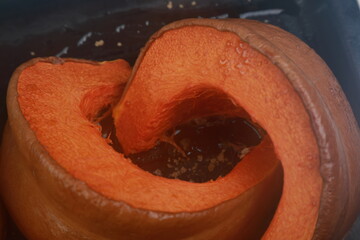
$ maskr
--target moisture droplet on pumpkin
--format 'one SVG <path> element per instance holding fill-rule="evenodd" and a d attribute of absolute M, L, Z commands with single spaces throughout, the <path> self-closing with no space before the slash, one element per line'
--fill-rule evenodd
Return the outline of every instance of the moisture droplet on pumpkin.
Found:
<path fill-rule="evenodd" d="M 220 59 L 220 64 L 223 65 L 227 63 L 229 61 L 227 59 L 223 58 L 224 59 Z"/>
<path fill-rule="evenodd" d="M 262 61 L 258 61 L 256 64 L 257 67 L 258 65 L 258 67 L 262 66 Z"/>
<path fill-rule="evenodd" d="M 247 57 L 248 55 L 248 54 L 247 50 L 243 50 L 242 55 L 242 57 Z"/>
<path fill-rule="evenodd" d="M 240 63 L 236 65 L 236 68 L 240 69 L 244 66 L 242 65 L 244 64 Z"/>
<path fill-rule="evenodd" d="M 243 148 L 245 149 L 241 150 L 241 152 L 239 156 L 240 160 L 241 159 L 250 152 L 250 148 Z"/>

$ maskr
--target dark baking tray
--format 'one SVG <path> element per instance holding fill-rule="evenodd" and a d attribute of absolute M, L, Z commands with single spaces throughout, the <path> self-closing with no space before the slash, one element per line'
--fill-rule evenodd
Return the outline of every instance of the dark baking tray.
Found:
<path fill-rule="evenodd" d="M 5 101 L 7 85 L 12 73 L 17 66 L 33 57 L 56 56 L 82 58 L 96 60 L 109 60 L 119 58 L 124 58 L 133 64 L 141 48 L 152 33 L 164 25 L 175 20 L 192 17 L 213 18 L 251 18 L 276 25 L 296 35 L 312 47 L 325 60 L 336 76 L 346 94 L 359 123 L 360 121 L 360 49 L 360 13 L 356 0 L 229 0 L 174 0 L 170 1 L 158 0 L 126 0 L 122 1 L 116 0 L 103 1 L 95 0 L 55 0 L 51 1 L 43 0 L 1 0 L 0 6 L 0 135 L 6 120 L 6 112 Z M 24 239 L 9 218 L 7 240 L 15 240 Z M 345 240 L 360 240 L 360 218 L 349 233 Z M 96 41 L 104 41 L 102 46 L 95 46 Z"/>

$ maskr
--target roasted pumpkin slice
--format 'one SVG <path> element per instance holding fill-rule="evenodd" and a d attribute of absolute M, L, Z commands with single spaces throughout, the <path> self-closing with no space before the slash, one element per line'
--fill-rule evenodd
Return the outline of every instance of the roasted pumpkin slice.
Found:
<path fill-rule="evenodd" d="M 294 36 L 275 27 L 253 21 L 232 20 L 187 19 L 168 25 L 152 36 L 140 55 L 132 71 L 124 60 L 98 63 L 80 60 L 55 58 L 35 59 L 19 67 L 10 81 L 7 102 L 9 119 L 5 129 L 1 151 L 0 171 L 2 196 L 11 215 L 28 239 L 299 239 L 339 239 L 345 234 L 359 211 L 360 188 L 358 188 L 360 165 L 358 160 L 360 139 L 359 127 L 343 94 L 333 75 L 324 62 L 307 46 Z M 156 176 L 135 165 L 128 156 L 151 149 L 165 137 L 168 130 L 193 119 L 216 115 L 245 118 L 262 130 L 262 141 L 249 152 L 227 175 L 211 181 L 199 183 Z M 100 120 L 107 115 L 113 115 L 117 138 L 123 151 L 117 152 L 102 135 Z"/>
<path fill-rule="evenodd" d="M 349 228 L 359 212 L 360 202 L 359 174 L 360 170 L 360 145 L 359 128 L 344 95 L 335 78 L 321 58 L 310 48 L 294 36 L 276 27 L 249 20 L 223 20 L 192 19 L 176 22 L 165 27 L 151 38 L 139 57 L 133 71 L 122 100 L 114 109 L 113 114 L 118 138 L 126 154 L 150 149 L 162 136 L 165 130 L 179 123 L 200 115 L 222 114 L 239 116 L 246 116 L 266 130 L 277 158 L 281 160 L 284 171 L 283 188 L 281 199 L 270 225 L 263 236 L 263 239 L 341 239 Z M 250 235 L 239 234 L 238 239 L 252 239 Z M 247 183 L 245 177 L 238 180 L 241 184 Z M 266 203 L 264 197 L 258 205 Z M 195 207 L 186 211 L 193 211 L 199 208 Z M 257 152 L 265 146 L 259 145 Z M 177 189 L 178 185 L 174 185 L 171 189 Z M 267 157 L 272 154 L 263 152 Z M 174 210 L 170 204 L 168 210 Z M 252 165 L 258 163 L 252 160 Z"/>

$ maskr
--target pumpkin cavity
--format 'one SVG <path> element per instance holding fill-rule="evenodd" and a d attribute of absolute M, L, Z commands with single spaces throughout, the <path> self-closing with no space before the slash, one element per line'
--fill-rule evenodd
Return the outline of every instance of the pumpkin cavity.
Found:
<path fill-rule="evenodd" d="M 201 183 L 216 180 L 217 178 L 226 176 L 242 158 L 246 156 L 251 150 L 261 142 L 263 130 L 255 126 L 251 121 L 244 118 L 215 115 L 213 116 L 195 118 L 186 122 L 169 129 L 153 148 L 146 151 L 128 155 L 132 162 L 144 170 L 158 176 L 174 179 L 178 179 L 191 182 Z M 100 121 L 101 131 L 102 137 L 107 139 L 108 144 L 121 153 L 123 152 L 119 143 L 116 137 L 114 124 L 112 116 L 107 116 Z"/>

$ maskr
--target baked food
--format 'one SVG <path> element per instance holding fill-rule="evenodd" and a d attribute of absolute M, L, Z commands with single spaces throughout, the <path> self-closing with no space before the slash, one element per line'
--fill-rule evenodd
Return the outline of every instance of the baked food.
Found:
<path fill-rule="evenodd" d="M 228 20 L 190 19 L 167 25 L 153 36 L 137 60 L 122 99 L 113 111 L 118 138 L 126 154 L 151 148 L 166 129 L 195 116 L 223 113 L 248 117 L 265 129 L 270 136 L 227 176 L 211 183 L 199 184 L 166 179 L 141 171 L 109 147 L 92 121 L 104 107 L 115 104 L 130 73 L 129 67 L 122 61 L 97 64 L 69 59 L 37 59 L 20 67 L 11 79 L 8 98 L 9 121 L 5 131 L 2 149 L 1 181 L 5 203 L 21 230 L 31 239 L 188 239 L 238 239 L 240 235 L 250 239 L 322 239 L 341 238 L 351 225 L 359 209 L 360 191 L 358 187 L 360 163 L 355 159 L 359 154 L 359 129 L 339 85 L 323 61 L 307 46 L 294 36 L 275 27 L 249 20 Z M 189 98 L 194 105 L 179 105 Z M 219 102 L 208 108 L 207 101 Z M 255 161 L 264 158 L 264 164 Z M 240 178 L 236 171 L 244 173 Z"/>

